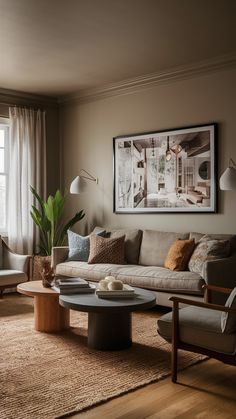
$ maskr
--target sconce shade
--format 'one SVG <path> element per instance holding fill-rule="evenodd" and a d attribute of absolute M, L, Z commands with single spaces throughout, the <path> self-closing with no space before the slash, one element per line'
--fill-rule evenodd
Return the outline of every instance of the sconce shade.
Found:
<path fill-rule="evenodd" d="M 81 169 L 80 171 L 80 175 L 75 178 L 72 182 L 70 186 L 70 193 L 73 194 L 80 194 L 84 192 L 84 188 L 86 185 L 85 181 L 86 182 L 87 180 L 95 182 L 98 184 L 98 178 L 96 178 L 87 171 L 85 169 Z M 86 176 L 83 174 L 84 172 L 86 175 Z M 86 178 L 86 181 L 85 180 Z"/>
<path fill-rule="evenodd" d="M 71 182 L 70 189 L 70 193 L 73 194 L 79 194 L 81 193 L 80 188 L 80 176 L 76 176 L 76 178 Z"/>
<path fill-rule="evenodd" d="M 220 178 L 220 189 L 223 190 L 231 190 L 236 189 L 236 169 L 233 167 L 228 167 L 224 172 Z"/>

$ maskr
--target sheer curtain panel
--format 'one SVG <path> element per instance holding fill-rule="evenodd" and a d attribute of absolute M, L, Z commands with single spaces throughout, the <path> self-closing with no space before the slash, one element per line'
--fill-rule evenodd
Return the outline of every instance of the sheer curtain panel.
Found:
<path fill-rule="evenodd" d="M 10 120 L 10 138 L 9 142 L 10 154 L 9 180 L 8 223 L 8 233 L 9 245 L 14 252 L 25 254 L 32 254 L 35 248 L 35 245 L 38 239 L 30 214 L 31 205 L 33 204 L 33 198 L 30 189 L 30 185 L 36 188 L 37 192 L 44 198 L 46 194 L 46 142 L 45 111 L 14 107 L 9 108 Z"/>

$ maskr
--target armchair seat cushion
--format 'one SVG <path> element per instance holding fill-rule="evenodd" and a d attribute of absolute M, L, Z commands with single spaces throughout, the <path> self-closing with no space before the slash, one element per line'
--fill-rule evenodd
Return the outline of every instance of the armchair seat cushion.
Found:
<path fill-rule="evenodd" d="M 223 334 L 221 330 L 221 312 L 206 308 L 202 308 L 187 306 L 189 307 L 184 308 L 179 311 L 180 333 L 180 340 L 183 342 L 188 344 L 202 347 L 206 349 L 226 354 L 236 354 L 236 334 Z M 168 341 L 171 341 L 172 335 L 172 312 L 170 312 L 158 319 L 158 330 L 161 336 Z"/>
<path fill-rule="evenodd" d="M 21 283 L 24 282 L 26 282 L 28 279 L 27 275 L 24 272 L 16 270 L 10 269 L 12 270 L 6 269 L 1 269 L 0 272 L 0 287 L 3 286 L 8 286 Z"/>

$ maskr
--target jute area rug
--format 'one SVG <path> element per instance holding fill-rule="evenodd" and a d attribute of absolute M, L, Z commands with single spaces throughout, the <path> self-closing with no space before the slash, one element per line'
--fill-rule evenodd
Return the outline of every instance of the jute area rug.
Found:
<path fill-rule="evenodd" d="M 133 314 L 133 345 L 130 349 L 116 352 L 101 352 L 87 348 L 87 314 L 71 311 L 71 329 L 63 334 L 44 334 L 34 330 L 32 299 L 16 295 L 15 298 L 7 296 L 0 300 L 1 328 L 0 359 L 0 419 L 47 419 L 65 417 L 107 400 L 161 379 L 170 375 L 170 346 L 156 333 L 156 322 L 159 315 L 157 311 L 151 311 Z M 183 369 L 203 359 L 200 355 L 182 352 L 180 356 L 180 368 Z"/>

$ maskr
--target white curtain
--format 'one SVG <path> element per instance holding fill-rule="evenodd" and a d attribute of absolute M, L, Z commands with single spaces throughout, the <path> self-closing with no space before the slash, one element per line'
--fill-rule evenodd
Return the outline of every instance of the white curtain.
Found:
<path fill-rule="evenodd" d="M 10 158 L 9 173 L 9 178 L 8 221 L 8 235 L 9 245 L 11 249 L 18 253 L 25 254 L 32 254 L 35 249 L 36 242 L 38 242 L 38 231 L 36 230 L 30 215 L 30 211 L 33 201 L 33 197 L 30 189 L 30 185 L 36 189 L 40 196 L 45 198 L 46 192 L 46 142 L 45 111 L 14 107 L 9 108 L 10 120 L 10 130 L 9 153 Z"/>

